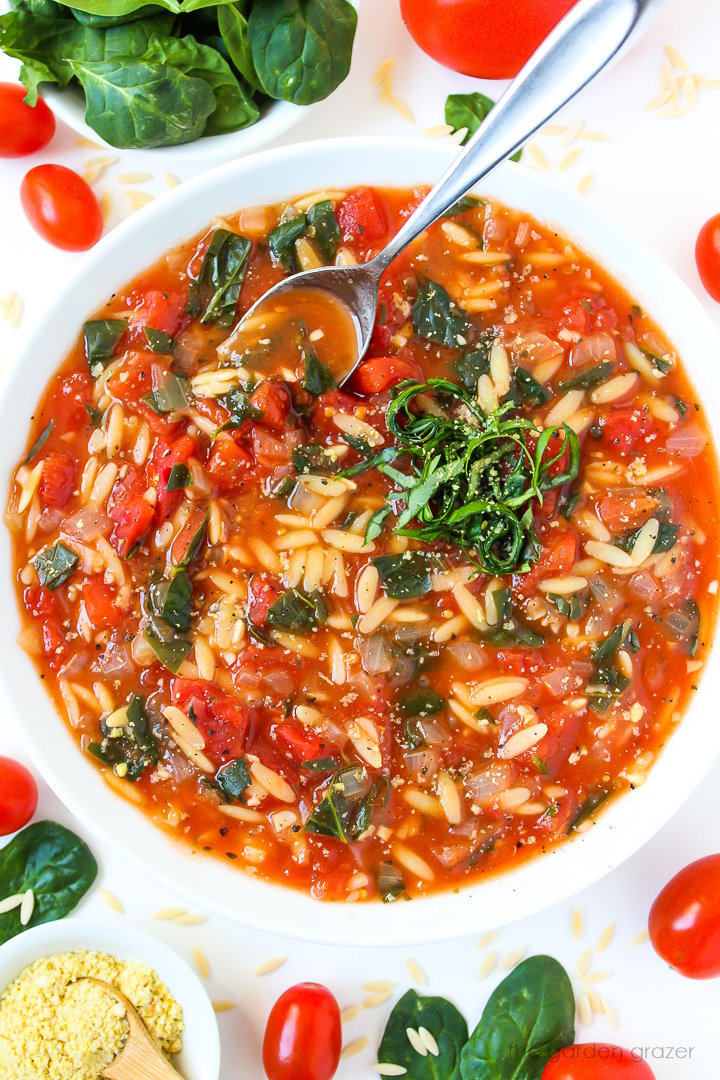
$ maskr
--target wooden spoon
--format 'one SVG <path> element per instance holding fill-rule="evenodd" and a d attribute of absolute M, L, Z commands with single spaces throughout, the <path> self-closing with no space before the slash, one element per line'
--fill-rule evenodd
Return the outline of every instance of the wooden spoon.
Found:
<path fill-rule="evenodd" d="M 130 1001 L 116 987 L 101 980 L 87 977 L 86 981 L 100 987 L 119 1002 L 125 1008 L 129 1029 L 129 1036 L 122 1050 L 105 1068 L 101 1075 L 108 1080 L 182 1080 L 181 1075 L 170 1065 L 151 1039 L 141 1018 Z"/>

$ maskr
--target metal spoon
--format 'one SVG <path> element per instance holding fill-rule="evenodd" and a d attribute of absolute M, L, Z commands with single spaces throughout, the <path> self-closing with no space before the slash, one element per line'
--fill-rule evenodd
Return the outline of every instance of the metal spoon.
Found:
<path fill-rule="evenodd" d="M 358 336 L 358 355 L 345 373 L 334 372 L 338 386 L 347 380 L 367 350 L 376 318 L 380 277 L 395 257 L 468 191 L 527 140 L 581 90 L 607 65 L 623 46 L 644 12 L 657 4 L 658 0 L 582 0 L 567 14 L 529 60 L 474 136 L 404 225 L 379 254 L 363 265 L 319 268 L 297 274 L 276 284 L 249 309 L 220 349 L 224 356 L 232 356 L 235 340 L 241 332 L 246 319 L 256 314 L 259 306 L 298 287 L 322 289 L 346 306 L 353 318 Z"/>
<path fill-rule="evenodd" d="M 104 1069 L 101 1075 L 109 1080 L 182 1080 L 182 1076 L 168 1062 L 152 1040 L 141 1018 L 130 1001 L 113 985 L 101 980 L 89 977 L 85 981 L 100 987 L 119 1002 L 124 1007 L 129 1028 L 128 1039 L 120 1052 Z"/>

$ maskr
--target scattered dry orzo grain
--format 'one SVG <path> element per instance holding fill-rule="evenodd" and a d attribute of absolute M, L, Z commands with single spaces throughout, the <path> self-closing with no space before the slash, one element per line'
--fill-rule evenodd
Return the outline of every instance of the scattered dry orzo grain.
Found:
<path fill-rule="evenodd" d="M 428 980 L 424 970 L 416 960 L 410 957 L 408 957 L 405 962 L 407 971 L 412 979 L 419 985 L 424 986 L 428 986 Z"/>
<path fill-rule="evenodd" d="M 287 957 L 283 956 L 276 956 L 258 964 L 253 971 L 253 975 L 260 976 L 271 973 L 278 969 L 285 964 Z"/>
<path fill-rule="evenodd" d="M 369 1037 L 363 1036 L 342 1047 L 341 1058 L 346 1059 L 354 1056 L 362 1052 L 369 1044 Z"/>

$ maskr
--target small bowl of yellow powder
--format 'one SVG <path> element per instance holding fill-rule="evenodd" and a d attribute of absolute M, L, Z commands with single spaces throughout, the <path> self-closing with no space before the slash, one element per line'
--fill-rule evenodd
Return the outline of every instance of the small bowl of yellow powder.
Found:
<path fill-rule="evenodd" d="M 132 928 L 68 918 L 65 922 L 44 924 L 19 935 L 0 948 L 0 1080 L 98 1080 L 103 1070 L 123 1048 L 129 1034 L 124 1009 L 112 996 L 87 979 L 97 979 L 117 987 L 135 1007 L 155 1044 L 186 1080 L 218 1080 L 220 1055 L 218 1027 L 210 1001 L 197 976 L 178 955 L 156 938 Z"/>

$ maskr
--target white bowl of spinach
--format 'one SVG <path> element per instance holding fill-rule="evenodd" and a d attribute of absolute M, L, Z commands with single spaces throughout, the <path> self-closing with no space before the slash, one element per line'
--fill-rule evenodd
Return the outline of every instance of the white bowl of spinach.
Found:
<path fill-rule="evenodd" d="M 9 8 L 0 18 L 0 50 L 21 61 L 20 77 L 28 90 L 27 100 L 33 105 L 40 91 L 61 120 L 89 139 L 124 149 L 170 148 L 175 157 L 204 156 L 217 161 L 238 156 L 282 134 L 302 117 L 303 110 L 330 95 L 348 75 L 357 20 L 357 0 L 196 0 L 32 0 L 9 0 Z"/>

